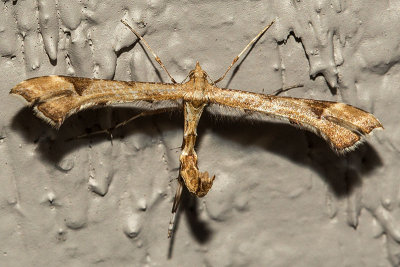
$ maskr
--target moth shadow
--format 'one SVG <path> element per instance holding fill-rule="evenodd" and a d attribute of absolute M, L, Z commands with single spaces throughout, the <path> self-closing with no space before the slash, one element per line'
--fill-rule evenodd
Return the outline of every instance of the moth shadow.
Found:
<path fill-rule="evenodd" d="M 206 222 L 201 220 L 198 213 L 198 207 L 199 199 L 193 195 L 188 191 L 186 187 L 184 187 L 182 192 L 180 208 L 178 209 L 175 227 L 175 232 L 177 232 L 179 228 L 181 222 L 181 218 L 182 214 L 184 214 L 188 222 L 189 227 L 191 232 L 193 236 L 199 243 L 204 244 L 210 240 L 212 236 L 212 231 Z M 173 245 L 175 240 L 175 235 L 173 235 L 171 239 L 168 254 L 168 259 L 172 258 L 173 249 Z"/>
<path fill-rule="evenodd" d="M 184 212 L 190 228 L 191 232 L 197 241 L 201 243 L 205 243 L 210 240 L 212 234 L 212 230 L 208 227 L 207 223 L 199 218 L 198 209 L 199 199 L 193 195 L 188 191 L 185 186 L 181 206 L 183 212 Z"/>
<path fill-rule="evenodd" d="M 27 107 L 20 110 L 14 117 L 11 126 L 13 129 L 21 134 L 27 143 L 36 143 L 38 146 L 38 155 L 43 160 L 51 164 L 57 164 L 67 155 L 82 148 L 93 146 L 99 143 L 109 142 L 112 147 L 114 141 L 120 140 L 126 138 L 135 133 L 155 136 L 160 134 L 154 123 L 154 118 L 169 115 L 154 115 L 146 117 L 138 118 L 122 127 L 112 130 L 112 138 L 106 133 L 91 135 L 95 132 L 111 128 L 117 124 L 138 114 L 143 110 L 126 107 L 110 107 L 95 109 L 90 109 L 82 111 L 69 117 L 58 130 L 53 128 L 35 116 L 30 108 Z M 168 116 L 168 127 L 172 129 L 177 129 L 181 127 L 181 119 L 178 124 L 179 116 Z M 82 135 L 87 135 L 86 137 L 77 138 Z"/>
<path fill-rule="evenodd" d="M 38 146 L 38 155 L 44 161 L 56 166 L 67 155 L 73 151 L 107 141 L 107 134 L 97 135 L 82 139 L 67 141 L 80 135 L 107 128 L 138 114 L 140 110 L 131 108 L 121 107 L 113 107 L 112 112 L 106 108 L 87 110 L 78 113 L 68 118 L 59 130 L 54 129 L 33 114 L 31 109 L 27 107 L 20 110 L 13 119 L 11 126 L 13 130 L 20 133 L 24 138 L 26 143 L 36 143 Z M 170 130 L 181 130 L 183 118 L 182 114 L 165 114 L 161 115 L 155 115 L 137 119 L 135 122 L 126 125 L 113 131 L 114 140 L 120 139 L 132 135 L 139 133 L 140 134 L 159 136 L 160 132 L 153 120 L 156 120 L 158 125 L 162 121 L 161 131 Z M 211 238 L 212 232 L 205 222 L 199 219 L 198 212 L 198 199 L 192 195 L 184 188 L 181 201 L 181 205 L 177 215 L 176 229 L 179 229 L 180 216 L 184 214 L 188 222 L 191 231 L 195 239 L 201 243 L 205 243 Z M 172 239 L 169 254 L 172 255 L 172 250 L 173 238 Z"/>
<path fill-rule="evenodd" d="M 311 132 L 294 127 L 288 124 L 264 121 L 251 121 L 235 118 L 234 123 L 230 121 L 232 119 L 218 119 L 218 126 L 212 115 L 204 116 L 213 129 L 213 132 L 231 141 L 246 147 L 250 144 L 260 146 L 265 150 L 283 157 L 290 161 L 314 170 L 329 186 L 336 196 L 343 197 L 351 194 L 353 190 L 361 185 L 363 177 L 375 169 L 383 164 L 376 150 L 367 142 L 362 143 L 356 150 L 342 155 L 336 154 L 322 138 Z M 205 128 L 201 124 L 198 130 L 200 142 Z"/>
<path fill-rule="evenodd" d="M 313 169 L 329 186 L 336 196 L 343 197 L 349 195 L 356 188 L 362 184 L 362 177 L 382 165 L 382 160 L 372 146 L 367 143 L 362 144 L 358 149 L 343 156 L 336 155 L 324 140 L 314 134 L 283 123 L 263 122 L 253 122 L 234 118 L 234 123 L 228 119 L 216 120 L 206 113 L 202 118 L 198 130 L 199 145 L 206 129 L 212 128 L 214 133 L 228 140 L 239 144 L 245 147 L 250 143 L 305 167 Z M 11 126 L 15 131 L 20 133 L 27 143 L 38 143 L 38 155 L 44 160 L 56 165 L 66 155 L 73 151 L 103 142 L 107 141 L 107 135 L 90 136 L 89 138 L 67 141 L 82 134 L 108 128 L 137 114 L 141 111 L 130 107 L 112 107 L 106 108 L 87 110 L 78 113 L 67 119 L 59 131 L 53 129 L 33 114 L 30 108 L 23 108 L 14 117 Z M 160 131 L 167 129 L 182 130 L 182 114 L 177 116 L 166 115 L 155 115 L 138 119 L 131 123 L 112 132 L 115 140 L 139 133 L 149 135 L 160 136 Z M 205 243 L 211 238 L 212 234 L 206 223 L 200 220 L 197 212 L 198 199 L 186 192 L 184 192 L 181 208 L 187 218 L 191 231 L 198 242 Z M 161 130 L 155 126 L 154 118 L 168 118 L 163 125 Z"/>

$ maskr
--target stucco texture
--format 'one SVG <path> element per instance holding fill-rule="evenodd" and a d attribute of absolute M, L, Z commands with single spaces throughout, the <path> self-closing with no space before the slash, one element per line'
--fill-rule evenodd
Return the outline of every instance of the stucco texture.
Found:
<path fill-rule="evenodd" d="M 399 207 L 400 139 L 400 97 L 396 92 L 400 84 L 400 1 L 293 0 L 225 1 L 159 1 L 110 0 L 106 1 L 19 0 L 11 1 L 2 0 L 0 7 L 0 266 L 400 266 L 400 211 Z M 296 84 L 304 84 L 281 95 L 345 102 L 373 113 L 386 129 L 375 132 L 354 152 L 339 157 L 318 135 L 278 122 L 257 122 L 235 117 L 231 118 L 203 115 L 199 125 L 197 149 L 200 169 L 216 175 L 213 187 L 206 197 L 198 199 L 185 190 L 174 237 L 168 240 L 167 232 L 177 181 L 183 124 L 183 114 L 179 112 L 141 118 L 114 132 L 112 143 L 106 134 L 67 142 L 83 133 L 111 127 L 137 113 L 134 104 L 83 111 L 69 118 L 57 132 L 37 117 L 20 100 L 9 95 L 10 89 L 19 82 L 32 77 L 55 74 L 122 80 L 169 82 L 168 78 L 137 38 L 121 23 L 123 18 L 143 35 L 177 81 L 182 81 L 198 61 L 213 80 L 221 76 L 232 60 L 259 31 L 273 20 L 274 24 L 242 58 L 219 86 L 261 93 L 269 93 Z"/>

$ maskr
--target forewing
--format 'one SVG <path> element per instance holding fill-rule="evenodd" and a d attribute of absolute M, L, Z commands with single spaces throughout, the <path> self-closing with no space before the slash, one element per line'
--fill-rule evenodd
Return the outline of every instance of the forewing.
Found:
<path fill-rule="evenodd" d="M 92 107 L 122 103 L 138 103 L 141 101 L 173 101 L 178 108 L 180 101 L 183 97 L 180 84 L 137 82 L 133 82 L 106 80 L 63 76 L 44 76 L 26 80 L 20 83 L 13 88 L 10 93 L 15 95 L 22 96 L 34 109 L 37 115 L 45 120 L 53 126 L 57 128 L 61 125 L 66 118 L 80 110 Z"/>
<path fill-rule="evenodd" d="M 339 152 L 343 152 L 354 149 L 361 140 L 363 136 L 369 134 L 373 130 L 379 128 L 383 128 L 379 121 L 371 114 L 365 111 L 344 103 L 287 97 L 259 94 L 237 90 L 214 88 L 209 98 L 211 104 L 216 104 L 221 105 L 238 110 L 246 114 L 253 114 L 253 113 L 287 121 L 302 128 L 305 128 L 316 133 L 325 139 L 330 145 L 334 149 Z"/>

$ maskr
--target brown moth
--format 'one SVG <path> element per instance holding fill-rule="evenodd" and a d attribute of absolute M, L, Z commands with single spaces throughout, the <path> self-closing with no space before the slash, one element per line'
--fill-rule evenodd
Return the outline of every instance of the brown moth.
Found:
<path fill-rule="evenodd" d="M 231 68 L 248 47 L 252 45 L 273 23 L 264 28 L 242 51 L 233 61 L 222 77 L 213 82 L 209 82 L 207 73 L 201 68 L 199 62 L 189 74 L 187 83 L 176 83 L 163 64 L 143 38 L 125 22 L 122 21 L 146 46 L 153 54 L 156 60 L 167 73 L 172 82 L 168 83 L 121 81 L 108 80 L 61 76 L 46 76 L 29 79 L 20 83 L 13 88 L 10 93 L 22 97 L 32 107 L 36 115 L 43 119 L 55 128 L 59 128 L 70 115 L 87 108 L 122 103 L 131 103 L 141 107 L 150 101 L 149 111 L 140 114 L 114 127 L 118 127 L 139 116 L 164 112 L 171 109 L 183 109 L 184 115 L 184 132 L 182 150 L 180 157 L 179 185 L 175 197 L 172 212 L 174 216 L 179 204 L 183 182 L 189 191 L 199 197 L 205 196 L 212 186 L 215 176 L 211 176 L 206 172 L 199 172 L 196 152 L 194 147 L 197 135 L 197 126 L 204 108 L 224 108 L 233 109 L 244 115 L 252 114 L 286 121 L 294 125 L 311 131 L 325 139 L 332 149 L 339 153 L 346 152 L 355 149 L 365 136 L 371 133 L 373 129 L 383 128 L 381 124 L 372 114 L 347 104 L 327 101 L 269 95 L 229 89 L 220 88 L 215 84 L 222 80 Z M 173 229 L 172 218 L 169 229 L 169 236 L 171 236 Z"/>

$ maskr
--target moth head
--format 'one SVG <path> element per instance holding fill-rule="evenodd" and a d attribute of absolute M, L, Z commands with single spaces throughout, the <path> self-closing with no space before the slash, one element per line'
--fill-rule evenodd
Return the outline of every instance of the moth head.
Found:
<path fill-rule="evenodd" d="M 195 69 L 191 70 L 189 74 L 189 78 L 191 79 L 192 78 L 202 78 L 206 79 L 207 75 L 207 74 L 201 67 L 198 61 L 196 63 Z"/>

